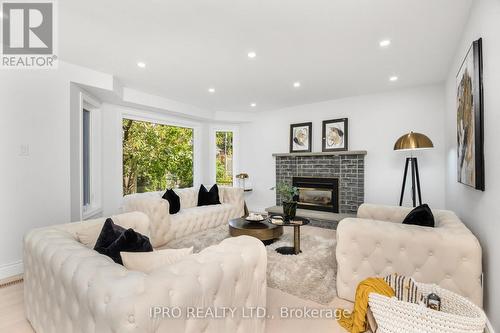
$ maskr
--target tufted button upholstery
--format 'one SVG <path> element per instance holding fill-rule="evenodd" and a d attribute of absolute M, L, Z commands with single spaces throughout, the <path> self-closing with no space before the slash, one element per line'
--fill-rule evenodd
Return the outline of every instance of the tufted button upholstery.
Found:
<path fill-rule="evenodd" d="M 371 276 L 384 276 L 392 273 L 396 273 L 414 277 L 417 281 L 425 283 L 434 283 L 468 298 L 476 304 L 482 307 L 483 295 L 481 280 L 482 269 L 481 248 L 479 242 L 453 212 L 442 210 L 433 210 L 436 223 L 436 228 L 428 228 L 411 225 L 405 225 L 401 223 L 412 208 L 362 204 L 359 209 L 357 218 L 348 218 L 341 221 L 337 229 L 337 243 L 336 254 L 338 259 L 337 288 L 339 297 L 353 301 L 357 285 L 362 280 Z"/>
<path fill-rule="evenodd" d="M 122 209 L 126 212 L 140 211 L 148 215 L 151 221 L 151 242 L 154 247 L 160 247 L 175 239 L 197 232 L 209 229 L 227 223 L 229 219 L 239 217 L 244 215 L 244 193 L 242 189 L 229 187 L 219 187 L 219 194 L 222 205 L 197 206 L 198 194 L 198 190 L 194 188 L 177 189 L 173 190 L 179 195 L 181 204 L 181 209 L 177 214 L 169 215 L 169 204 L 167 200 L 161 199 L 164 192 L 160 191 L 128 195 L 124 197 Z"/>
<path fill-rule="evenodd" d="M 263 244 L 255 238 L 244 236 L 226 239 L 218 245 L 210 247 L 197 254 L 188 256 L 175 264 L 163 267 L 149 274 L 131 271 L 78 242 L 76 232 L 81 228 L 85 228 L 88 222 L 75 223 L 32 230 L 24 237 L 25 295 L 26 316 L 37 332 L 73 333 L 80 332 L 97 332 L 101 333 L 124 332 L 150 333 L 157 332 L 188 332 L 192 333 L 245 332 L 264 333 L 264 318 L 243 319 L 238 317 L 213 320 L 203 319 L 151 319 L 150 311 L 151 306 L 176 307 L 245 307 L 266 307 L 266 276 L 267 256 Z"/>
<path fill-rule="evenodd" d="M 144 193 L 128 195 L 124 197 L 122 209 L 125 212 L 132 212 L 137 211 L 145 213 L 150 219 L 151 238 L 150 239 L 153 247 L 158 247 L 165 244 L 163 240 L 169 233 L 170 229 L 169 216 L 169 201 L 162 199 L 163 192 L 147 192 L 149 193 Z"/>

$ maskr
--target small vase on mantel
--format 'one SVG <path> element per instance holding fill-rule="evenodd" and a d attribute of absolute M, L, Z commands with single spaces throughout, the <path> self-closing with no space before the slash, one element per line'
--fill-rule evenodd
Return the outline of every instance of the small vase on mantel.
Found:
<path fill-rule="evenodd" d="M 288 221 L 294 218 L 295 218 L 296 214 L 297 206 L 297 202 L 295 201 L 284 201 L 282 202 L 283 206 L 283 214 L 286 221 Z"/>

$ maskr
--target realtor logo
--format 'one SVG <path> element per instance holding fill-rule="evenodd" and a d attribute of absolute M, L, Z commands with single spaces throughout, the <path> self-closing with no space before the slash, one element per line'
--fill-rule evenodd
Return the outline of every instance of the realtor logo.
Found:
<path fill-rule="evenodd" d="M 36 2 L 26 3 L 28 2 L 6 1 L 2 3 L 2 55 L 1 68 L 54 68 L 57 58 L 54 54 L 54 4 L 52 1 Z"/>

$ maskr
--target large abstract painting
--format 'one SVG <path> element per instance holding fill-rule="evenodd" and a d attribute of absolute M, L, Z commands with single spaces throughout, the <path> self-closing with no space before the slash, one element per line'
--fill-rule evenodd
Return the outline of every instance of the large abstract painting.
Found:
<path fill-rule="evenodd" d="M 484 190 L 484 159 L 483 136 L 483 97 L 482 74 L 482 41 L 480 38 L 472 44 L 465 58 L 457 75 L 456 97 L 457 103 L 457 160 L 458 182 L 465 184 L 479 190 Z"/>

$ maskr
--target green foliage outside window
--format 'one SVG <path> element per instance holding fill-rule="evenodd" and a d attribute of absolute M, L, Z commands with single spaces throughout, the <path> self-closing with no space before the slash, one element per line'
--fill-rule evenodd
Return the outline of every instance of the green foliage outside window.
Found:
<path fill-rule="evenodd" d="M 127 119 L 123 119 L 123 195 L 129 194 L 163 190 L 168 187 L 180 188 L 193 186 L 193 129 L 152 123 Z"/>
<path fill-rule="evenodd" d="M 226 185 L 233 186 L 233 132 L 226 132 L 216 131 L 216 180 L 217 184 L 222 185 Z"/>

